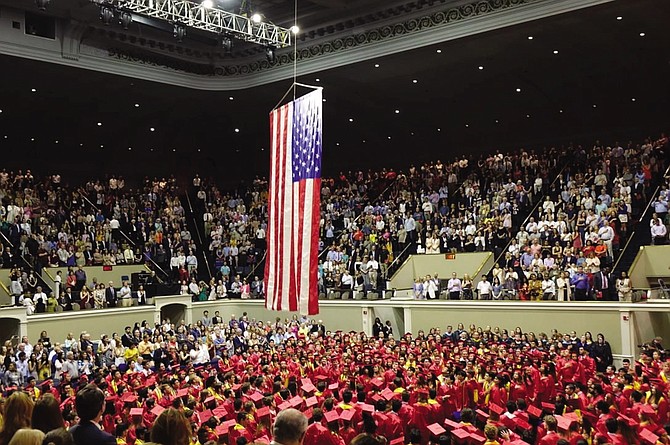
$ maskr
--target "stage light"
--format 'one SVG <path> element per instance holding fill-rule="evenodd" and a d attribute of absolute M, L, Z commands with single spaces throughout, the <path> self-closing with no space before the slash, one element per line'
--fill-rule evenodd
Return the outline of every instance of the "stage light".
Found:
<path fill-rule="evenodd" d="M 45 11 L 49 4 L 50 4 L 50 0 L 35 0 L 35 2 L 39 10 L 44 11 Z"/>
<path fill-rule="evenodd" d="M 225 52 L 231 52 L 231 51 L 233 47 L 233 43 L 232 39 L 228 36 L 223 36 L 221 40 L 221 45 Z"/>
<path fill-rule="evenodd" d="M 292 27 L 291 25 L 290 31 L 294 34 L 298 34 L 300 30 L 300 29 L 297 25 L 293 25 Z"/>
<path fill-rule="evenodd" d="M 122 11 L 119 16 L 119 23 L 123 28 L 124 30 L 128 30 L 132 22 L 132 16 L 129 12 L 125 11 Z"/>
<path fill-rule="evenodd" d="M 112 22 L 114 18 L 114 12 L 112 8 L 108 6 L 104 5 L 100 7 L 100 20 L 102 21 L 105 26 L 109 26 Z"/>
<path fill-rule="evenodd" d="M 214 7 L 214 3 L 213 0 L 205 0 L 202 2 L 202 6 L 208 9 L 210 9 Z"/>
<path fill-rule="evenodd" d="M 251 16 L 251 20 L 255 23 L 260 23 L 262 19 L 261 15 L 257 13 L 255 13 Z"/>
<path fill-rule="evenodd" d="M 179 24 L 175 24 L 174 27 L 174 36 L 179 44 L 180 43 L 181 43 L 186 35 L 186 27 L 183 25 Z"/>
<path fill-rule="evenodd" d="M 267 61 L 271 64 L 275 63 L 276 59 L 275 50 L 275 48 L 271 47 L 266 47 L 266 55 Z"/>

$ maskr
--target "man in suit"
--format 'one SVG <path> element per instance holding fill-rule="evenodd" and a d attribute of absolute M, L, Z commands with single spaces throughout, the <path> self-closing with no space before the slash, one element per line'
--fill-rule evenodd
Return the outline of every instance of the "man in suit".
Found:
<path fill-rule="evenodd" d="M 105 298 L 107 303 L 107 307 L 116 307 L 117 301 L 117 294 L 112 281 L 110 281 L 108 286 L 105 292 Z"/>
<path fill-rule="evenodd" d="M 76 394 L 75 402 L 76 410 L 79 417 L 79 423 L 70 429 L 75 445 L 88 445 L 92 444 L 103 445 L 116 445 L 116 439 L 110 434 L 102 430 L 99 423 L 101 419 L 105 403 L 105 395 L 96 385 L 88 384 Z"/>
<path fill-rule="evenodd" d="M 601 293 L 603 301 L 617 301 L 615 279 L 613 275 L 609 271 L 609 267 L 604 267 L 598 272 L 594 274 L 594 291 Z"/>

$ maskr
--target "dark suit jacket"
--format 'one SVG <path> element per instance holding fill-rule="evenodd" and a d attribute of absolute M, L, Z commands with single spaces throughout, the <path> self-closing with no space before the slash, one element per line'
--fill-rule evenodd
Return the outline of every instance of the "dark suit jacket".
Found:
<path fill-rule="evenodd" d="M 117 299 L 117 294 L 115 289 L 111 289 L 110 287 L 107 287 L 105 291 L 105 296 L 108 306 L 115 306 L 118 298 Z"/>
<path fill-rule="evenodd" d="M 116 445 L 116 439 L 110 434 L 101 430 L 94 424 L 90 422 L 84 422 L 70 428 L 70 431 L 74 439 L 74 443 L 77 445 Z"/>

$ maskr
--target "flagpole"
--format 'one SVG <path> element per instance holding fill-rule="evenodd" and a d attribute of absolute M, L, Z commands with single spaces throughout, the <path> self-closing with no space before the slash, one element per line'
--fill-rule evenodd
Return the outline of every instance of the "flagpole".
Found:
<path fill-rule="evenodd" d="M 295 91 L 297 86 L 308 88 L 315 90 L 319 90 L 324 88 L 321 86 L 316 86 L 294 82 L 293 83 L 282 97 L 278 102 L 270 111 L 272 111 L 278 108 L 287 96 L 293 91 L 294 95 L 294 100 L 293 98 L 294 101 L 296 97 L 295 95 Z"/>

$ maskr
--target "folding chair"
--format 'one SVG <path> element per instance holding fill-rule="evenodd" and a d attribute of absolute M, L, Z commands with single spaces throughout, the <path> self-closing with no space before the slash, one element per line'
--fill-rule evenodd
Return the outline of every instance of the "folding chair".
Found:
<path fill-rule="evenodd" d="M 659 297 L 663 299 L 669 299 L 670 297 L 670 288 L 667 287 L 663 279 L 659 277 L 658 281 L 659 287 Z"/>

